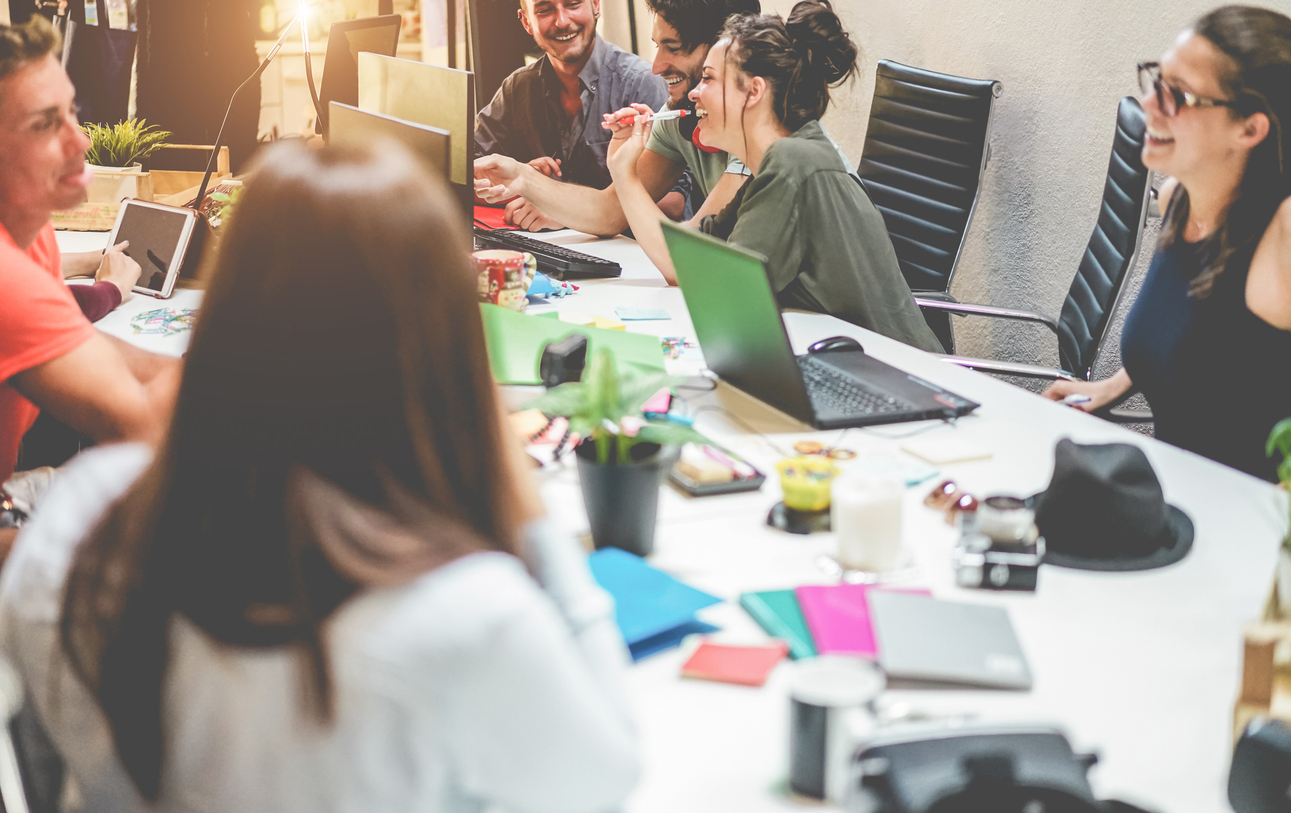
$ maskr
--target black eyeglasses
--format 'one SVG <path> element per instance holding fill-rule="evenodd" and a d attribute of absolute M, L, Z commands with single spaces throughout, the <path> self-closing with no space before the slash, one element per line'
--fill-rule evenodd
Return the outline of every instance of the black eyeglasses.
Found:
<path fill-rule="evenodd" d="M 1202 96 L 1179 90 L 1166 82 L 1162 77 L 1159 62 L 1139 63 L 1137 67 L 1140 87 L 1144 95 L 1155 94 L 1159 108 L 1166 117 L 1174 117 L 1181 107 L 1203 108 L 1214 107 L 1234 107 L 1231 101 Z"/>

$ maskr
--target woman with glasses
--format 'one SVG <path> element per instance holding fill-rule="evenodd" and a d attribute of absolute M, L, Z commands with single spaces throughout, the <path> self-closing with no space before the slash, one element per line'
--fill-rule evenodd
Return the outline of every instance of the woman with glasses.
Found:
<path fill-rule="evenodd" d="M 356 149 L 278 145 L 266 151 L 219 246 L 168 437 L 156 454 L 135 443 L 96 448 L 71 461 L 17 541 L 0 580 L 0 648 L 15 666 L 86 810 L 285 811 L 603 811 L 618 808 L 636 781 L 636 744 L 619 683 L 627 657 L 608 597 L 593 581 L 580 548 L 545 519 L 519 448 L 507 432 L 487 361 L 466 232 L 449 189 L 394 143 Z"/>
<path fill-rule="evenodd" d="M 1159 243 L 1141 290 L 1125 324 L 1122 341 L 1123 369 L 1102 382 L 1056 382 L 1044 394 L 1056 401 L 1077 393 L 1090 398 L 1076 407 L 1090 412 L 1114 405 L 1140 390 L 1152 408 L 1158 438 L 1267 480 L 1275 478 L 1275 461 L 1266 458 L 1263 445 L 1273 425 L 1291 415 L 1291 18 L 1267 9 L 1229 5 L 1207 14 L 1180 35 L 1159 62 L 1138 66 L 1148 127 L 1142 155 L 1145 166 L 1168 177 L 1160 192 L 1164 219 Z"/>

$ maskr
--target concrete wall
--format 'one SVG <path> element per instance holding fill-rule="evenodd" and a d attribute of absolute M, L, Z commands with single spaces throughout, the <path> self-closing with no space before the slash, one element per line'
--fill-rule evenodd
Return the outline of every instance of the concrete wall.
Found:
<path fill-rule="evenodd" d="M 1078 0 L 1071 2 L 1035 0 L 836 0 L 835 7 L 864 54 L 860 78 L 836 92 L 824 124 L 854 163 L 859 159 L 863 144 L 877 60 L 884 58 L 947 73 L 1000 80 L 1005 91 L 996 104 L 991 160 L 983 182 L 980 201 L 951 292 L 962 300 L 1030 310 L 1056 316 L 1095 222 L 1105 177 L 1118 99 L 1136 91 L 1135 63 L 1158 58 L 1181 29 L 1216 4 L 1214 0 Z M 961 354 L 1056 365 L 1056 341 L 1044 327 L 972 318 L 954 320 Z M 764 0 L 764 8 L 786 15 L 795 0 Z M 1255 0 L 1290 14 L 1291 0 Z M 616 16 L 611 0 L 607 0 L 606 17 Z"/>

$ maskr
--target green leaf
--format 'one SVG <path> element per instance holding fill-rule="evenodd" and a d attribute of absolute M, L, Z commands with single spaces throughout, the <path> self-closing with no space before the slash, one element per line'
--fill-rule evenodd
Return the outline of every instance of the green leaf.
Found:
<path fill-rule="evenodd" d="M 689 426 L 668 422 L 656 422 L 652 421 L 640 430 L 636 436 L 638 441 L 678 446 L 688 443 L 698 443 L 702 444 L 710 442 L 707 438 Z"/>
<path fill-rule="evenodd" d="M 623 403 L 627 412 L 631 414 L 639 413 L 644 403 L 655 395 L 661 389 L 668 388 L 679 382 L 676 377 L 657 373 L 648 375 L 639 376 L 629 380 L 623 387 Z"/>
<path fill-rule="evenodd" d="M 1271 457 L 1276 449 L 1284 458 L 1291 457 L 1291 418 L 1286 418 L 1273 427 L 1266 443 L 1266 456 Z"/>
<path fill-rule="evenodd" d="M 157 129 L 156 125 L 146 125 L 146 120 L 135 120 L 131 119 L 109 126 L 91 123 L 83 125 L 82 129 L 92 141 L 86 155 L 86 160 L 93 165 L 108 167 L 127 167 L 146 158 L 164 146 L 173 133 Z"/>

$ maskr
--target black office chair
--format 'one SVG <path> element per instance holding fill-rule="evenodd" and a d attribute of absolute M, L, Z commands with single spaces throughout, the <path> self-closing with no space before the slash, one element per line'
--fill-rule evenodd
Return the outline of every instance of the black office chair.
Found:
<path fill-rule="evenodd" d="M 1058 339 L 1060 367 L 1054 368 L 1027 364 L 950 356 L 945 360 L 975 369 L 1031 378 L 1077 381 L 1089 380 L 1126 280 L 1139 254 L 1150 198 L 1150 172 L 1142 165 L 1141 154 L 1145 131 L 1145 117 L 1137 99 L 1128 96 L 1120 101 L 1114 138 L 1099 216 L 1057 321 L 1040 314 L 985 305 L 942 301 L 915 295 L 921 307 L 951 313 L 1037 322 L 1051 329 Z M 1148 414 L 1117 411 L 1107 417 L 1134 422 L 1150 420 Z"/>
<path fill-rule="evenodd" d="M 916 294 L 954 303 L 948 292 L 977 201 L 981 179 L 988 161 L 993 102 L 1003 91 L 998 81 L 969 79 L 928 71 L 885 60 L 878 62 L 875 89 L 863 152 L 858 172 L 871 199 L 883 216 L 905 279 Z M 925 318 L 948 352 L 954 353 L 954 340 L 947 314 L 925 310 Z"/>

